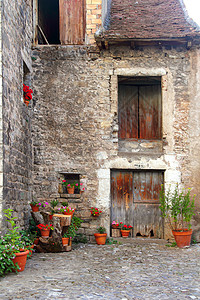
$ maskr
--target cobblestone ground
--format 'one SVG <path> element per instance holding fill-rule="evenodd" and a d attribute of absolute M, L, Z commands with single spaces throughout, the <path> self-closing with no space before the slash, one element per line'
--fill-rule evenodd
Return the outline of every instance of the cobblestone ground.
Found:
<path fill-rule="evenodd" d="M 80 299 L 146 299 L 144 300 L 153 299 L 200 299 L 200 245 L 198 244 L 186 249 L 173 248 L 166 247 L 166 241 L 161 240 L 143 239 L 117 239 L 123 244 L 99 246 L 92 244 L 79 244 L 73 251 L 65 253 L 34 254 L 32 258 L 28 260 L 25 271 L 18 274 L 10 274 L 0 280 L 0 299 Z"/>

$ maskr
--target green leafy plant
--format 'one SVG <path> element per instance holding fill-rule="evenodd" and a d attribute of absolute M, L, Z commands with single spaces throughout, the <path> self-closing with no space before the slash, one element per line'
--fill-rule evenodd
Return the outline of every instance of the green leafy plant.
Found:
<path fill-rule="evenodd" d="M 39 202 L 34 200 L 30 202 L 30 205 L 35 206 L 39 206 Z"/>
<path fill-rule="evenodd" d="M 177 184 L 174 190 L 175 191 L 171 191 L 170 186 L 167 192 L 164 191 L 164 188 L 162 184 L 161 186 L 160 197 L 159 196 L 160 203 L 160 207 L 162 214 L 162 215 L 167 221 L 169 225 L 172 230 L 184 230 L 184 228 L 189 228 L 190 230 L 191 226 L 190 222 L 191 220 L 193 215 L 195 215 L 194 210 L 195 206 L 194 204 L 195 194 L 191 199 L 190 194 L 190 189 L 187 190 L 187 192 L 183 190 L 179 192 Z"/>
<path fill-rule="evenodd" d="M 106 244 L 110 245 L 114 244 L 118 244 L 118 241 L 113 239 L 114 238 L 107 238 L 106 240 Z"/>
<path fill-rule="evenodd" d="M 76 235 L 77 230 L 81 227 L 81 223 L 84 221 L 79 218 L 75 216 L 73 216 L 71 222 L 70 226 L 67 227 L 67 230 L 65 234 L 65 237 L 70 237 L 68 238 L 73 239 Z"/>
<path fill-rule="evenodd" d="M 76 244 L 80 243 L 84 243 L 84 244 L 88 243 L 88 239 L 87 238 L 84 234 L 80 233 L 77 233 L 73 240 L 74 243 Z"/>
<path fill-rule="evenodd" d="M 106 228 L 101 226 L 98 228 L 97 227 L 97 232 L 101 234 L 107 233 L 106 232 Z"/>
<path fill-rule="evenodd" d="M 66 201 L 62 202 L 62 206 L 64 207 L 68 207 L 68 202 L 64 202 Z"/>
<path fill-rule="evenodd" d="M 59 201 L 54 199 L 54 200 L 51 201 L 50 204 L 52 208 L 51 210 L 51 214 L 54 214 L 55 210 L 55 207 L 58 205 Z"/>
<path fill-rule="evenodd" d="M 10 227 L 5 235 L 2 235 L 0 241 L 0 274 L 1 276 L 9 272 L 16 271 L 19 269 L 19 266 L 13 264 L 12 260 L 15 256 L 15 253 L 18 253 L 27 246 L 21 237 L 18 226 L 16 226 L 15 220 L 16 218 L 11 216 L 13 211 L 12 209 L 5 209 L 7 210 L 3 210 L 6 220 L 10 225 Z"/>

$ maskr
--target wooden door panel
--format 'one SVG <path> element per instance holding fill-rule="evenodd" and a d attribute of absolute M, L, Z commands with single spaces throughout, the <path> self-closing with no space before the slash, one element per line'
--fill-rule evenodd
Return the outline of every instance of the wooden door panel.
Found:
<path fill-rule="evenodd" d="M 134 236 L 152 237 L 159 238 L 163 238 L 163 224 L 160 210 L 158 205 L 156 204 L 147 204 L 135 203 L 134 206 Z"/>
<path fill-rule="evenodd" d="M 133 177 L 132 172 L 114 171 L 113 170 L 111 177 L 111 195 L 112 199 L 111 212 L 111 221 L 116 220 L 121 221 L 125 223 L 133 226 L 133 189 L 132 190 L 133 184 Z"/>

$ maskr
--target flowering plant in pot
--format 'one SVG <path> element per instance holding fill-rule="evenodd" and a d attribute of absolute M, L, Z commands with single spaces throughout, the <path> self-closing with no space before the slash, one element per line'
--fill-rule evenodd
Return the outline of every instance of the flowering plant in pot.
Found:
<path fill-rule="evenodd" d="M 75 211 L 76 210 L 70 207 L 66 207 L 63 209 L 65 209 L 64 213 L 65 215 L 69 215 L 73 216 L 73 215 Z"/>
<path fill-rule="evenodd" d="M 106 243 L 106 239 L 107 235 L 105 227 L 99 226 L 101 227 L 97 228 L 97 232 L 99 233 L 94 233 L 95 239 L 96 239 L 96 243 L 99 245 L 104 245 Z"/>
<path fill-rule="evenodd" d="M 113 220 L 115 221 L 112 221 L 112 226 L 111 224 L 112 228 L 114 228 L 115 229 L 119 227 L 119 222 L 117 220 Z"/>
<path fill-rule="evenodd" d="M 190 189 L 186 190 L 180 190 L 177 183 L 175 190 L 171 191 L 171 186 L 166 193 L 162 184 L 159 198 L 160 202 L 160 209 L 163 217 L 171 229 L 175 239 L 178 247 L 183 248 L 190 245 L 192 232 L 191 225 L 190 221 L 191 221 L 193 215 L 195 215 L 194 211 L 195 207 L 194 203 L 195 195 L 192 198 L 190 195 Z"/>
<path fill-rule="evenodd" d="M 122 237 L 126 238 L 127 237 L 129 236 L 130 231 L 133 227 L 130 225 L 122 224 L 124 223 L 120 222 L 121 226 L 121 231 Z"/>
<path fill-rule="evenodd" d="M 9 272 L 16 271 L 20 272 L 24 270 L 26 264 L 27 256 L 29 252 L 30 251 L 26 249 L 26 245 L 21 236 L 19 231 L 19 227 L 15 225 L 15 217 L 12 217 L 12 214 L 13 210 L 11 209 L 5 209 L 7 210 L 3 210 L 6 221 L 10 223 L 10 228 L 9 228 L 7 233 L 1 236 L 0 243 L 0 275 L 3 275 Z"/>
<path fill-rule="evenodd" d="M 32 209 L 33 212 L 38 212 L 39 210 L 39 202 L 34 200 L 32 201 L 31 201 L 30 205 Z"/>
<path fill-rule="evenodd" d="M 92 216 L 96 217 L 101 216 L 99 215 L 103 212 L 97 208 L 91 207 L 91 208 L 90 212 Z"/>
<path fill-rule="evenodd" d="M 42 237 L 47 238 L 48 238 L 50 234 L 50 230 L 54 230 L 54 227 L 51 223 L 50 225 L 46 224 L 40 224 L 36 226 L 40 229 L 41 235 Z"/>
<path fill-rule="evenodd" d="M 78 189 L 76 190 L 80 191 L 80 186 L 83 184 L 78 182 L 79 181 L 69 182 L 65 181 L 67 180 L 62 180 L 62 185 L 66 187 L 67 189 L 68 194 L 74 194 L 75 189 Z"/>
<path fill-rule="evenodd" d="M 75 237 L 77 233 L 76 233 L 81 226 L 81 223 L 84 221 L 79 218 L 75 216 L 73 216 L 71 222 L 70 226 L 68 226 L 64 235 L 63 236 L 63 237 L 68 238 L 71 240 Z"/>
<path fill-rule="evenodd" d="M 33 93 L 32 89 L 30 89 L 28 85 L 23 84 L 23 95 L 24 103 L 28 106 L 29 103 L 32 98 L 32 93 Z"/>

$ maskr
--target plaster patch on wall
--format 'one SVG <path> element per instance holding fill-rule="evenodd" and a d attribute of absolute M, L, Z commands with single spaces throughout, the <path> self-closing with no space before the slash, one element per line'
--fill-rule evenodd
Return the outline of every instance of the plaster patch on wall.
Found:
<path fill-rule="evenodd" d="M 162 76 L 166 75 L 166 70 L 163 68 L 118 68 L 114 70 L 114 75 L 123 76 Z"/>

